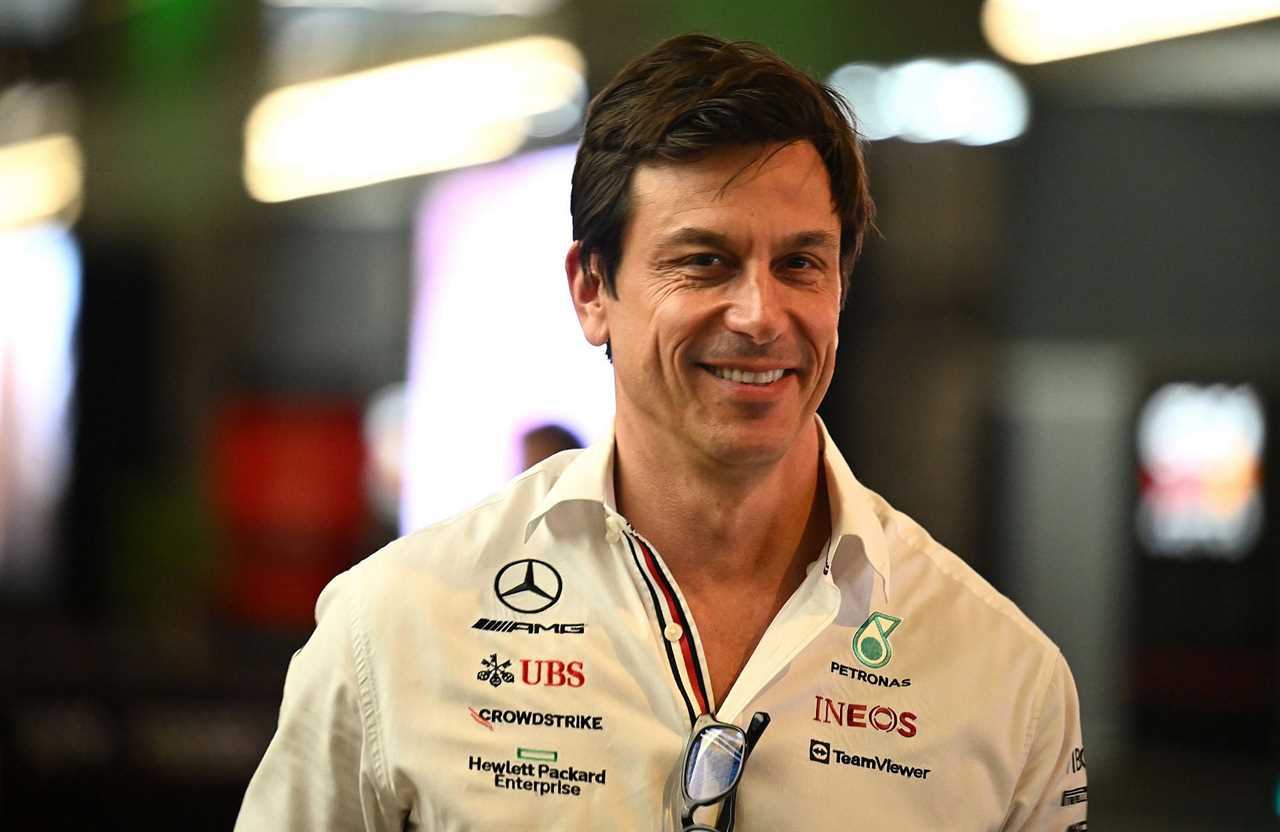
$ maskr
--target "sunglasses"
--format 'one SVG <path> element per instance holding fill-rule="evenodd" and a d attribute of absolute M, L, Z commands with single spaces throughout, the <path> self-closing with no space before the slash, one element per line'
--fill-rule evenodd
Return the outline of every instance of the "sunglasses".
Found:
<path fill-rule="evenodd" d="M 674 828 L 680 832 L 733 832 L 737 789 L 749 755 L 771 720 L 767 713 L 756 711 L 745 731 L 738 726 L 718 720 L 710 714 L 703 714 L 696 720 L 682 757 L 678 793 L 672 803 L 679 815 Z M 695 822 L 693 816 L 697 809 L 722 803 L 715 827 Z"/>

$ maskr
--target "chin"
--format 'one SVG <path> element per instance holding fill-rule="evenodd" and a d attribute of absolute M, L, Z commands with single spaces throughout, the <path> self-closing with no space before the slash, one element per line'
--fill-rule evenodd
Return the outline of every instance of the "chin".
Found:
<path fill-rule="evenodd" d="M 709 455 L 729 467 L 745 466 L 750 467 L 775 463 L 783 458 L 791 447 L 793 436 L 788 432 L 755 428 L 744 429 L 725 426 L 714 430 L 706 439 L 704 446 Z"/>

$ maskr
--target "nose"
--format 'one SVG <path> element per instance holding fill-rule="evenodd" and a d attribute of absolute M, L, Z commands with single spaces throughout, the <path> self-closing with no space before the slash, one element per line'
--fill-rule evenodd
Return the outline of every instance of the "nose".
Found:
<path fill-rule="evenodd" d="M 767 265 L 758 265 L 753 263 L 742 269 L 729 286 L 730 304 L 725 316 L 726 325 L 730 330 L 749 337 L 755 344 L 767 344 L 777 339 L 784 330 L 786 317 L 781 296 L 782 287 Z"/>

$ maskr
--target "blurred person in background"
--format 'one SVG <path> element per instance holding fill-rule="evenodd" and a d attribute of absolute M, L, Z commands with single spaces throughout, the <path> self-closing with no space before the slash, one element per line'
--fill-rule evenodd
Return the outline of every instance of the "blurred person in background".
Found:
<path fill-rule="evenodd" d="M 526 432 L 521 436 L 522 471 L 527 469 L 562 451 L 583 448 L 582 441 L 568 429 L 558 424 L 549 423 L 541 425 Z"/>
<path fill-rule="evenodd" d="M 1062 653 L 1012 604 L 920 527 L 856 481 L 816 413 L 833 374 L 839 316 L 873 206 L 851 116 L 838 96 L 759 45 L 689 35 L 665 42 L 625 67 L 591 103 L 572 181 L 573 242 L 566 259 L 569 288 L 584 334 L 614 361 L 616 418 L 608 440 L 540 463 L 472 510 L 397 541 L 334 580 L 317 603 L 317 630 L 290 663 L 276 735 L 246 793 L 238 829 L 650 829 L 714 821 L 720 828 L 1084 830 L 1087 796 L 1076 690 Z M 753 753 L 734 727 L 752 722 Z"/>

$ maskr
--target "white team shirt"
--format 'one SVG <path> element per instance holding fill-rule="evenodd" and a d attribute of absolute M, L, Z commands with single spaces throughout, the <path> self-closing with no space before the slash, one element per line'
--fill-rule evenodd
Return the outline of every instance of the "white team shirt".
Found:
<path fill-rule="evenodd" d="M 316 631 L 290 664 L 276 733 L 246 793 L 236 830 L 661 830 L 668 792 L 695 717 L 704 711 L 745 727 L 756 710 L 772 719 L 744 769 L 736 810 L 738 832 L 792 830 L 1086 830 L 1086 774 L 1075 684 L 1060 651 L 1016 607 L 912 521 L 858 483 L 820 423 L 832 525 L 830 543 L 770 626 L 723 702 L 714 702 L 695 622 L 660 555 L 615 509 L 612 484 L 613 440 L 551 457 L 472 510 L 398 540 L 333 580 L 318 600 Z"/>

